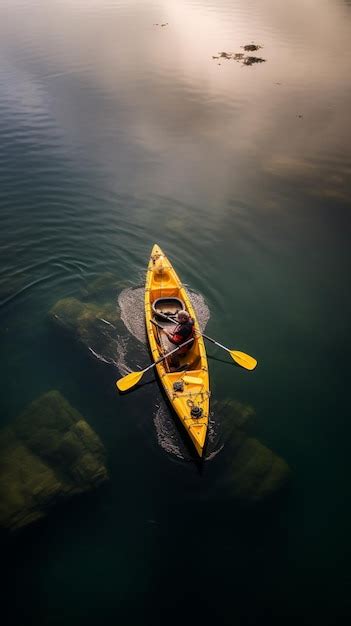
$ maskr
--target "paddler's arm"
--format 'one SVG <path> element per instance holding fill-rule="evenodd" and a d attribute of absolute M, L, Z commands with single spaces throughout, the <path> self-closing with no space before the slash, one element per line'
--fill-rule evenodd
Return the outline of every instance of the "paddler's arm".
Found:
<path fill-rule="evenodd" d="M 185 340 L 184 337 L 176 332 L 171 333 L 173 332 L 164 331 L 166 334 L 170 342 L 175 345 L 180 345 Z"/>
<path fill-rule="evenodd" d="M 164 329 L 163 330 L 163 331 L 171 342 L 173 343 L 177 343 L 174 340 L 173 333 L 170 332 Z"/>

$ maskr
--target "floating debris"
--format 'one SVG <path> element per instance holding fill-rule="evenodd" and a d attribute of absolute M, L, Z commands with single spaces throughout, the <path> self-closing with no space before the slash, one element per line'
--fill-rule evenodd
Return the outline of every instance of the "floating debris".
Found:
<path fill-rule="evenodd" d="M 232 60 L 239 62 L 243 65 L 248 66 L 258 63 L 262 63 L 267 60 L 260 57 L 244 55 L 246 54 L 239 52 L 230 52 L 222 51 L 217 53 L 219 56 L 212 55 L 212 59 L 215 60 L 221 59 Z M 240 46 L 246 51 L 255 51 L 263 47 L 263 46 L 255 44 L 249 44 L 244 46 Z M 220 65 L 220 63 L 217 64 Z"/>
<path fill-rule="evenodd" d="M 243 64 L 247 66 L 250 66 L 256 63 L 261 63 L 266 61 L 265 59 L 258 57 L 250 56 L 248 56 L 243 58 Z"/>
<path fill-rule="evenodd" d="M 240 46 L 247 52 L 251 52 L 256 51 L 262 48 L 264 46 L 253 44 L 247 44 L 249 45 Z"/>

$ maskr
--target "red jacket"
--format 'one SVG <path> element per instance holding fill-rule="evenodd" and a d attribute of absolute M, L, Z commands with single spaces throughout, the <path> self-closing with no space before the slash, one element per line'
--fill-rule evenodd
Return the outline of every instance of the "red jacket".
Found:
<path fill-rule="evenodd" d="M 195 335 L 194 323 L 192 319 L 188 320 L 190 321 L 182 324 L 178 324 L 170 338 L 171 343 L 178 345 L 182 344 Z M 183 347 L 185 351 L 191 347 L 192 343 L 190 343 Z M 181 353 L 183 350 L 181 348 Z"/>

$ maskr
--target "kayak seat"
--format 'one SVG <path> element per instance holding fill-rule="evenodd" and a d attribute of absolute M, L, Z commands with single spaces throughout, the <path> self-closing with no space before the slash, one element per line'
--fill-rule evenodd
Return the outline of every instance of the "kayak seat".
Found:
<path fill-rule="evenodd" d="M 156 318 L 165 320 L 159 314 L 165 315 L 171 317 L 175 317 L 180 310 L 185 310 L 185 306 L 183 301 L 176 297 L 166 297 L 164 298 L 157 298 L 152 304 L 152 308 Z"/>

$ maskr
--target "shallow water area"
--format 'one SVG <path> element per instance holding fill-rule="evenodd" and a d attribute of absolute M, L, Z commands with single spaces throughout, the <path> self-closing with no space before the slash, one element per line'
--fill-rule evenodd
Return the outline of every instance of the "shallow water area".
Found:
<path fill-rule="evenodd" d="M 11 425 L 27 405 L 49 390 L 57 390 L 95 432 L 106 450 L 109 484 L 55 508 L 46 519 L 19 536 L 0 538 L 5 572 L 1 624 L 82 625 L 99 624 L 243 624 L 303 623 L 329 625 L 351 617 L 348 563 L 351 508 L 347 497 L 351 467 L 348 446 L 350 435 L 348 386 L 351 304 L 349 289 L 351 168 L 350 113 L 351 5 L 348 0 L 243 1 L 215 0 L 98 0 L 2 0 L 0 7 L 0 377 L 0 429 Z M 160 244 L 190 292 L 203 329 L 226 346 L 255 356 L 259 365 L 253 373 L 237 367 L 225 352 L 207 343 L 211 385 L 212 417 L 205 463 L 200 464 L 168 406 L 153 371 L 130 394 L 118 395 L 114 381 L 121 375 L 150 364 L 142 314 L 145 271 L 153 243 Z M 260 497 L 277 483 L 285 461 L 291 470 L 289 486 L 271 498 Z M 269 486 L 260 480 L 267 470 Z"/>

